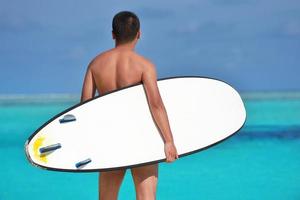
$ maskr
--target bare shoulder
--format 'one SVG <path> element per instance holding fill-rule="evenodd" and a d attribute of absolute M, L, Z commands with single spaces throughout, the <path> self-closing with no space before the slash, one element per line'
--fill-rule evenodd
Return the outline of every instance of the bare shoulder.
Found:
<path fill-rule="evenodd" d="M 140 55 L 136 53 L 133 54 L 135 54 L 134 56 L 138 59 L 142 66 L 144 71 L 153 70 L 155 70 L 155 66 L 148 58 L 144 58 L 146 57 Z"/>
<path fill-rule="evenodd" d="M 91 69 L 95 68 L 95 67 L 99 68 L 105 62 L 110 58 L 111 58 L 114 53 L 112 50 L 109 50 L 105 51 L 99 54 L 91 60 L 88 67 Z"/>

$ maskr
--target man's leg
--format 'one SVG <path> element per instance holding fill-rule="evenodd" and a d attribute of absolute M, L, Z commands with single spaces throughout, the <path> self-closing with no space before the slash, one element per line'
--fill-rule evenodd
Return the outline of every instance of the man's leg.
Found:
<path fill-rule="evenodd" d="M 136 199 L 139 200 L 155 200 L 156 198 L 156 192 L 158 176 L 158 164 L 153 164 L 155 165 L 149 165 L 140 167 L 132 168 L 131 171 L 133 178 L 135 186 L 136 194 Z"/>
<path fill-rule="evenodd" d="M 99 173 L 99 200 L 117 200 L 120 187 L 125 174 L 126 170 L 118 170 L 114 171 L 104 172 Z"/>

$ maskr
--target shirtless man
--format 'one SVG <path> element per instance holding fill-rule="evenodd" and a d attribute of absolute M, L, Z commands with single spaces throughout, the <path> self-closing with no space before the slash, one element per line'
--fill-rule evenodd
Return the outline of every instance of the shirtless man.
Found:
<path fill-rule="evenodd" d="M 94 58 L 89 65 L 84 80 L 81 99 L 82 102 L 94 97 L 96 90 L 101 95 L 117 89 L 138 83 L 143 83 L 152 115 L 163 138 L 164 142 L 164 149 L 167 162 L 171 162 L 178 158 L 167 116 L 157 85 L 157 79 L 155 66 L 148 60 L 133 51 L 140 36 L 140 25 L 138 17 L 134 13 L 125 11 L 114 16 L 112 26 L 112 36 L 115 41 L 115 48 L 102 53 Z M 137 200 L 154 200 L 156 197 L 156 190 L 158 175 L 158 164 L 144 166 L 133 168 L 131 170 L 135 186 Z M 117 200 L 119 189 L 125 174 L 125 170 L 114 170 L 116 171 L 102 172 L 99 175 L 99 199 L 104 200 Z"/>

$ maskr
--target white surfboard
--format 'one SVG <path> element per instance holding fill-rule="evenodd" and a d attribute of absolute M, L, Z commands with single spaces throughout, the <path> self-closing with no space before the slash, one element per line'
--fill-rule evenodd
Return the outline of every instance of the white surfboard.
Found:
<path fill-rule="evenodd" d="M 25 149 L 28 160 L 34 165 L 44 169 L 75 172 L 104 171 L 145 165 L 165 161 L 164 144 L 160 134 L 152 118 L 143 85 L 138 84 L 97 97 L 87 102 L 73 106 L 52 118 L 33 133 L 25 143 Z M 246 118 L 246 111 L 242 100 L 238 92 L 225 82 L 214 79 L 202 77 L 172 77 L 174 78 L 163 79 L 158 81 L 159 90 L 168 114 L 170 124 L 177 150 L 180 157 L 194 153 L 219 143 L 235 133 L 243 126 Z"/>

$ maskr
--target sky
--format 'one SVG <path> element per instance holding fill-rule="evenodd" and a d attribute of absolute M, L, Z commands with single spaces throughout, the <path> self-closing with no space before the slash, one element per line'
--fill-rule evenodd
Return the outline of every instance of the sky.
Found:
<path fill-rule="evenodd" d="M 220 79 L 230 84 L 239 91 L 300 91 L 300 0 L 164 0 L 138 1 L 128 0 L 116 1 L 84 0 L 53 0 L 49 1 L 39 0 L 0 0 L 0 95 L 11 94 L 70 93 L 80 93 L 86 68 L 92 58 L 104 51 L 115 46 L 111 36 L 111 22 L 114 15 L 120 11 L 127 10 L 135 12 L 140 18 L 142 35 L 135 51 L 152 60 L 157 68 L 158 78 L 177 76 L 202 76 Z"/>

